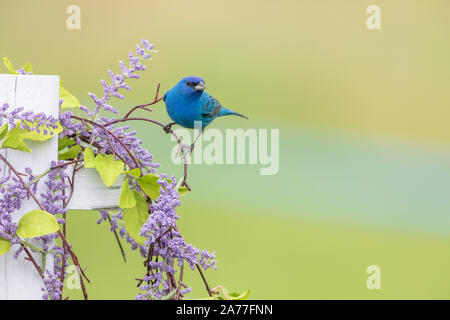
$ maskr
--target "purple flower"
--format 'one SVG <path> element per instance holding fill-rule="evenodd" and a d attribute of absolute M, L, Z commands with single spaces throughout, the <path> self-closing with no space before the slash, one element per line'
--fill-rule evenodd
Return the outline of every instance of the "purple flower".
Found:
<path fill-rule="evenodd" d="M 63 284 L 60 280 L 59 275 L 60 277 L 60 273 L 56 272 L 51 272 L 47 270 L 46 269 L 44 280 L 44 288 L 42 288 L 43 294 L 42 299 L 45 300 L 61 300 L 62 296 L 62 292 Z"/>
<path fill-rule="evenodd" d="M 137 71 L 141 71 L 146 69 L 144 65 L 140 62 L 142 61 L 150 59 L 153 46 L 148 40 L 142 40 L 143 49 L 138 43 L 136 46 L 136 56 L 131 50 L 129 53 L 129 66 L 126 66 L 121 60 L 119 63 L 121 74 L 115 74 L 110 70 L 108 70 L 108 75 L 109 73 L 111 84 L 104 80 L 101 80 L 104 94 L 102 98 L 97 97 L 94 93 L 88 93 L 95 104 L 94 112 L 90 112 L 91 117 L 95 117 L 101 109 L 115 113 L 119 113 L 116 109 L 108 103 L 113 96 L 119 99 L 124 99 L 125 97 L 119 93 L 119 89 L 131 90 L 132 89 L 125 81 L 128 79 L 136 79 L 140 76 L 134 73 Z"/>
<path fill-rule="evenodd" d="M 129 52 L 129 65 L 119 60 L 120 74 L 108 70 L 110 81 L 101 80 L 103 96 L 99 97 L 92 93 L 88 93 L 96 106 L 93 111 L 84 106 L 79 107 L 96 125 L 75 119 L 70 111 L 59 115 L 59 119 L 44 114 L 27 111 L 20 107 L 11 110 L 6 102 L 0 108 L 0 126 L 6 121 L 12 129 L 19 123 L 22 130 L 41 132 L 45 134 L 53 134 L 59 123 L 63 129 L 59 137 L 69 137 L 78 145 L 84 148 L 89 145 L 96 154 L 113 154 L 115 158 L 123 160 L 128 168 L 135 168 L 137 164 L 142 170 L 143 174 L 155 173 L 159 164 L 153 162 L 153 156 L 142 145 L 142 141 L 136 137 L 136 131 L 130 129 L 129 125 L 117 126 L 107 124 L 115 119 L 98 115 L 101 110 L 117 113 L 116 109 L 111 105 L 111 98 L 125 99 L 119 89 L 132 90 L 126 81 L 140 77 L 135 73 L 146 69 L 142 62 L 150 58 L 154 48 L 147 39 L 136 45 L 136 52 Z M 100 211 L 101 216 L 97 223 L 110 220 L 110 231 L 117 233 L 130 244 L 132 250 L 138 250 L 145 259 L 148 270 L 143 279 L 137 299 L 160 299 L 173 292 L 177 285 L 174 276 L 184 265 L 193 269 L 199 266 L 205 270 L 216 267 L 215 252 L 211 253 L 205 249 L 201 250 L 186 242 L 179 231 L 177 224 L 178 216 L 175 208 L 181 205 L 175 178 L 167 179 L 167 175 L 160 174 L 158 182 L 160 186 L 160 196 L 148 205 L 149 213 L 148 218 L 140 230 L 140 236 L 145 238 L 145 244 L 138 243 L 128 234 L 123 221 L 123 211 L 111 215 L 105 210 Z M 59 224 L 65 225 L 66 208 L 70 192 L 69 179 L 62 161 L 54 162 L 50 165 L 57 168 L 49 171 L 45 179 L 40 175 L 35 175 L 30 168 L 25 168 L 25 173 L 21 173 L 35 195 L 39 183 L 43 183 L 46 188 L 39 196 L 42 207 L 51 214 L 56 216 Z M 16 233 L 17 225 L 12 218 L 13 213 L 21 207 L 23 201 L 29 197 L 28 191 L 14 175 L 4 173 L 0 180 L 0 236 L 10 241 L 16 250 L 15 254 L 17 258 L 23 249 Z M 35 238 L 42 242 L 42 252 L 51 254 L 53 258 L 52 269 L 45 270 L 43 293 L 43 299 L 58 300 L 62 298 L 63 281 L 70 256 L 67 248 L 58 245 L 56 239 L 60 236 L 55 233 Z M 138 192 L 142 191 L 134 178 L 130 177 L 130 187 Z M 187 294 L 191 289 L 183 284 L 181 295 Z M 26 74 L 25 70 L 20 70 L 20 74 Z"/>
<path fill-rule="evenodd" d="M 159 258 L 158 262 L 154 261 L 150 261 L 151 274 L 147 274 L 144 278 L 144 282 L 150 282 L 150 284 L 144 284 L 139 288 L 146 293 L 140 294 L 135 299 L 160 299 L 164 296 L 169 294 L 174 285 L 170 283 L 170 280 L 163 280 L 164 276 L 168 279 L 177 272 L 174 266 L 176 260 L 179 268 L 186 262 L 193 270 L 197 264 L 206 269 L 211 268 L 216 269 L 215 253 L 210 253 L 205 250 L 201 251 L 192 245 L 187 243 L 178 231 L 176 221 L 179 217 L 174 209 L 180 205 L 179 194 L 176 188 L 176 182 L 174 176 L 169 183 L 166 175 L 161 175 L 158 182 L 161 186 L 160 191 L 160 197 L 150 205 L 150 214 L 148 219 L 141 229 L 140 235 L 146 238 L 145 245 L 153 250 L 152 255 Z"/>
<path fill-rule="evenodd" d="M 47 116 L 43 113 L 35 113 L 32 111 L 21 112 L 25 109 L 22 107 L 16 108 L 8 112 L 9 107 L 9 103 L 4 103 L 0 109 L 0 125 L 3 125 L 3 121 L 5 120 L 8 122 L 11 129 L 16 127 L 16 123 L 21 120 L 20 128 L 23 130 L 40 132 L 40 128 L 45 128 L 44 125 L 51 129 L 55 129 L 58 128 L 57 121 L 59 120 L 52 116 Z M 33 126 L 28 125 L 32 122 Z M 47 134 L 48 132 L 44 133 Z"/>

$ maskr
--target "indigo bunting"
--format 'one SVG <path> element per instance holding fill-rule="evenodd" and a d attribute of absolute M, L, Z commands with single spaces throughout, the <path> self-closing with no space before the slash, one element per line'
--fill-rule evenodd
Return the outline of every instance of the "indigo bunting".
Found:
<path fill-rule="evenodd" d="M 175 123 L 187 128 L 194 128 L 194 122 L 198 121 L 202 123 L 202 130 L 213 121 L 216 117 L 230 115 L 236 115 L 247 119 L 247 117 L 224 107 L 213 97 L 208 94 L 205 90 L 205 81 L 198 77 L 185 77 L 163 96 L 168 114 Z M 166 125 L 165 131 L 167 131 L 173 123 Z"/>

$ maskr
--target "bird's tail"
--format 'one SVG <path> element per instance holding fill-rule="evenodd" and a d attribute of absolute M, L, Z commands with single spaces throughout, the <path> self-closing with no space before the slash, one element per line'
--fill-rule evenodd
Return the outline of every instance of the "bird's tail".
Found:
<path fill-rule="evenodd" d="M 224 107 L 222 107 L 222 108 L 218 115 L 221 116 L 233 115 L 238 116 L 243 118 L 248 119 L 246 116 L 231 110 Z"/>

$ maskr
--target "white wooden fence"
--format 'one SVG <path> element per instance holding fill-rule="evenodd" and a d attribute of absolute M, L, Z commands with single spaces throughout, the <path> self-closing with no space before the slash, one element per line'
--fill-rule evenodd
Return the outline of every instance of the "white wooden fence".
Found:
<path fill-rule="evenodd" d="M 0 106 L 7 102 L 11 107 L 23 107 L 27 110 L 32 110 L 36 112 L 44 112 L 48 115 L 58 116 L 59 108 L 59 76 L 46 76 L 0 75 Z M 14 249 L 6 254 L 0 257 L 0 300 L 27 299 L 41 299 L 43 283 L 42 279 L 29 261 L 24 260 L 25 254 L 21 253 L 18 259 L 14 259 Z M 106 188 L 95 169 L 83 169 L 77 172 L 75 182 L 75 190 L 68 209 L 82 209 L 86 210 L 115 207 L 118 203 L 121 183 L 120 178 L 113 187 Z M 52 160 L 57 160 L 58 146 L 57 138 L 55 137 L 44 142 L 26 141 L 33 153 L 24 152 L 8 149 L 1 149 L 0 151 L 19 171 L 23 171 L 25 167 L 30 167 L 36 175 L 49 168 Z M 17 221 L 26 213 L 36 208 L 36 204 L 31 199 L 24 202 L 20 211 L 14 213 L 13 221 Z M 0 178 L 4 176 L 9 170 L 1 164 Z M 52 258 L 48 256 L 46 265 L 48 269 L 53 268 Z M 44 192 L 45 186 L 40 182 L 37 194 Z M 37 261 L 41 261 L 40 254 L 32 254 Z"/>

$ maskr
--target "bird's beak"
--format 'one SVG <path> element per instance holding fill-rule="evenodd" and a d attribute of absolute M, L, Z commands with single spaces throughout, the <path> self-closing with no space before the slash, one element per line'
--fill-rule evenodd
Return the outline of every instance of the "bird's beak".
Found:
<path fill-rule="evenodd" d="M 205 90 L 206 87 L 204 82 L 200 82 L 195 86 L 195 90 L 197 91 L 201 91 Z"/>

